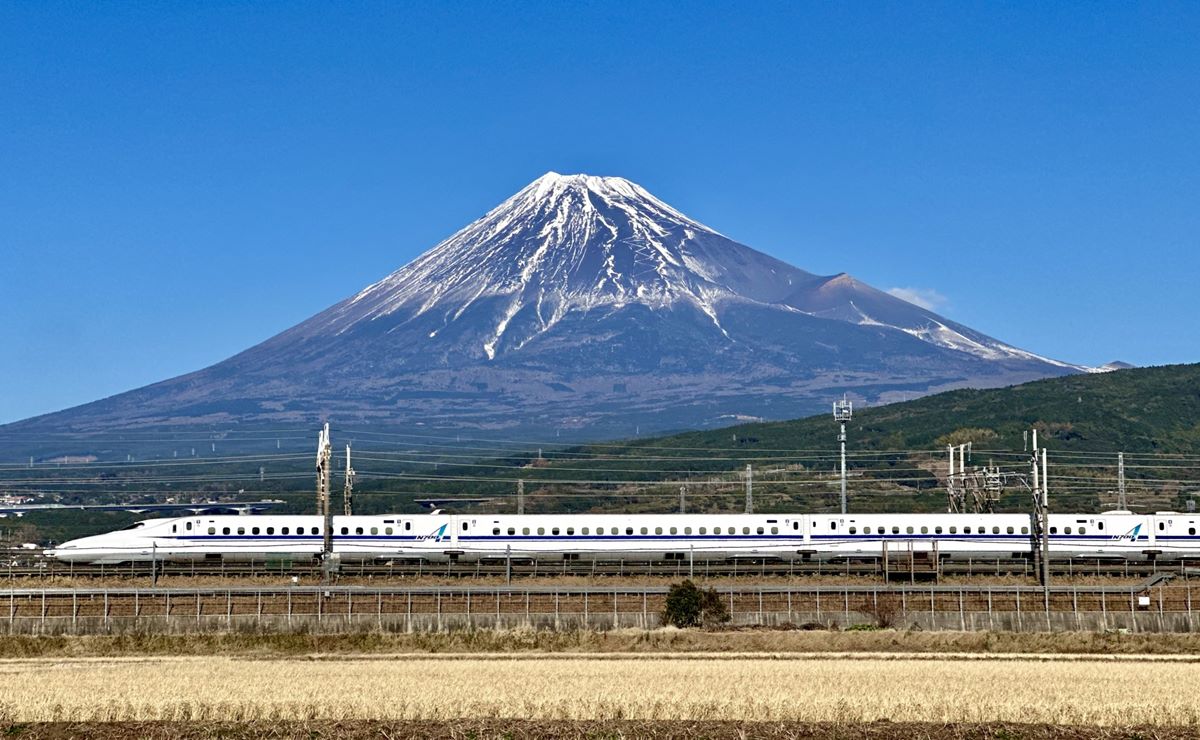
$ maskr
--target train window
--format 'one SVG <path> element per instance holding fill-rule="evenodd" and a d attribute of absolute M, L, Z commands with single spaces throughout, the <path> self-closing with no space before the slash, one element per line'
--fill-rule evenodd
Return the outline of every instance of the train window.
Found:
<path fill-rule="evenodd" d="M 1064 533 L 1067 534 L 1072 534 L 1072 527 L 1067 525 L 1064 529 Z"/>
<path fill-rule="evenodd" d="M 940 526 L 935 526 L 934 529 L 934 533 L 939 535 L 943 533 L 943 528 Z"/>
<path fill-rule="evenodd" d="M 394 527 L 389 526 L 385 528 L 385 534 L 388 535 L 393 535 L 394 531 Z M 496 533 L 499 534 L 498 530 Z"/>
<path fill-rule="evenodd" d="M 1104 523 L 1103 521 L 1099 521 L 1098 520 L 1097 525 L 1098 530 L 1103 531 L 1104 529 Z"/>
<path fill-rule="evenodd" d="M 1009 525 L 1006 529 L 1006 533 L 1012 535 L 1010 534 L 1014 534 L 1014 527 L 1010 526 Z"/>
<path fill-rule="evenodd" d="M 273 535 L 275 531 L 274 527 L 267 527 L 266 530 L 266 534 L 269 535 Z"/>
<path fill-rule="evenodd" d="M 669 534 L 674 535 L 678 533 L 678 529 L 675 527 L 670 527 L 669 530 Z M 689 534 L 690 532 L 690 527 L 689 529 Z"/>
<path fill-rule="evenodd" d="M 370 534 L 373 535 L 377 535 L 378 533 L 378 527 L 371 527 L 370 530 Z"/>
<path fill-rule="evenodd" d="M 530 533 L 530 528 L 526 527 L 525 527 L 523 528 L 522 529 L 522 535 L 529 535 Z"/>
<path fill-rule="evenodd" d="M 290 528 L 285 526 L 281 528 L 281 534 L 285 536 L 289 534 L 290 530 Z"/>
<path fill-rule="evenodd" d="M 718 526 L 719 527 L 714 527 L 713 532 L 714 534 L 719 535 L 722 533 L 722 528 Z"/>
<path fill-rule="evenodd" d="M 541 527 L 537 528 L 537 534 L 540 535 L 544 535 L 545 533 L 545 529 L 544 527 Z"/>
<path fill-rule="evenodd" d="M 176 533 L 177 531 L 177 525 L 173 524 L 172 527 L 172 533 Z"/>
<path fill-rule="evenodd" d="M 644 535 L 648 534 L 648 528 L 646 527 L 642 527 L 640 528 L 640 532 L 643 536 Z"/>
<path fill-rule="evenodd" d="M 949 533 L 952 534 L 957 534 L 957 526 L 950 526 L 949 529 Z"/>
<path fill-rule="evenodd" d="M 364 534 L 364 530 L 363 527 L 356 527 L 355 529 L 355 533 L 356 535 L 360 535 Z"/>
<path fill-rule="evenodd" d="M 589 527 L 583 527 L 581 530 L 581 534 L 583 535 L 587 535 L 591 532 Z"/>
<path fill-rule="evenodd" d="M 970 526 L 968 525 L 963 527 L 963 533 L 966 534 L 971 534 L 972 530 Z"/>
<path fill-rule="evenodd" d="M 764 528 L 760 526 L 761 527 L 757 527 L 756 534 L 760 535 L 764 534 Z"/>
<path fill-rule="evenodd" d="M 1052 535 L 1057 534 L 1057 527 L 1055 526 L 1051 526 L 1050 529 L 1050 534 Z"/>
<path fill-rule="evenodd" d="M 774 534 L 778 534 L 779 530 L 777 526 L 772 526 L 771 529 L 771 533 Z"/>
<path fill-rule="evenodd" d="M 1158 527 L 1159 531 L 1163 531 L 1165 530 L 1165 526 L 1164 522 L 1159 521 L 1161 522 L 1158 522 Z"/>
<path fill-rule="evenodd" d="M 633 527 L 627 527 L 626 530 L 626 535 L 633 535 L 634 531 Z"/>
<path fill-rule="evenodd" d="M 515 528 L 511 527 L 510 526 L 507 530 L 507 535 L 512 536 L 516 534 L 516 532 Z"/>
<path fill-rule="evenodd" d="M 229 535 L 230 533 L 230 528 L 228 527 L 223 527 L 221 532 L 225 535 Z"/>
<path fill-rule="evenodd" d="M 192 523 L 188 521 L 185 525 L 185 529 L 190 531 L 192 528 Z"/>
<path fill-rule="evenodd" d="M 915 529 L 911 526 L 907 526 L 909 527 L 906 527 L 906 533 L 909 534 L 913 534 L 914 530 Z"/>
<path fill-rule="evenodd" d="M 245 528 L 243 527 L 238 527 L 237 530 L 237 535 L 244 535 L 245 533 Z"/>
<path fill-rule="evenodd" d="M 793 528 L 794 530 L 798 530 L 799 528 L 799 521 L 795 521 L 794 523 L 793 521 Z"/>
<path fill-rule="evenodd" d="M 1189 535 L 1195 535 L 1196 533 L 1196 528 L 1194 527 L 1189 527 L 1188 531 Z"/>
<path fill-rule="evenodd" d="M 341 526 L 340 534 L 345 535 L 349 534 L 349 528 L 344 526 L 342 528 Z"/>
<path fill-rule="evenodd" d="M 849 529 L 849 534 L 856 534 L 858 529 L 854 526 L 850 526 Z"/>
<path fill-rule="evenodd" d="M 655 534 L 658 535 L 664 534 L 663 533 L 662 527 L 656 527 L 655 530 Z"/>
<path fill-rule="evenodd" d="M 836 522 L 832 521 L 830 521 L 830 528 L 831 530 L 835 530 L 836 528 Z"/>
<path fill-rule="evenodd" d="M 1086 529 L 1083 525 L 1078 528 L 1078 534 L 1082 535 L 1086 534 Z"/>
<path fill-rule="evenodd" d="M 462 531 L 468 531 L 468 524 L 465 520 L 463 523 L 462 521 Z"/>
<path fill-rule="evenodd" d="M 698 532 L 701 536 L 707 534 L 707 528 L 705 527 L 699 527 Z"/>
<path fill-rule="evenodd" d="M 317 527 L 315 527 L 315 526 L 311 528 L 311 534 L 314 535 L 319 535 L 321 534 L 321 530 Z"/>
<path fill-rule="evenodd" d="M 690 535 L 694 532 L 693 531 L 692 527 L 688 526 L 690 527 L 684 527 L 684 534 L 686 535 Z M 672 530 L 673 534 L 674 532 L 674 527 Z"/>
<path fill-rule="evenodd" d="M 746 526 L 744 526 L 742 530 L 743 535 L 748 535 L 750 532 L 750 528 Z"/>
<path fill-rule="evenodd" d="M 997 526 L 993 526 L 992 531 L 993 534 L 999 534 L 1001 529 Z"/>
<path fill-rule="evenodd" d="M 1029 534 L 1029 531 L 1027 526 L 1022 526 L 1021 529 L 1021 534 L 1025 535 Z"/>
<path fill-rule="evenodd" d="M 216 533 L 216 528 L 211 526 L 209 526 L 207 532 L 210 535 L 215 535 Z"/>
<path fill-rule="evenodd" d="M 864 526 L 862 530 L 864 534 L 871 534 L 872 532 L 872 527 L 868 526 Z"/>
<path fill-rule="evenodd" d="M 926 526 L 921 526 L 920 529 L 920 533 L 923 534 L 928 534 L 928 527 Z"/>
<path fill-rule="evenodd" d="M 411 530 L 412 526 L 412 525 L 411 521 L 405 521 L 404 523 L 404 527 L 405 531 L 407 531 Z"/>
<path fill-rule="evenodd" d="M 895 534 L 899 534 L 900 530 L 899 526 L 894 525 L 892 528 L 892 533 Z"/>
<path fill-rule="evenodd" d="M 253 527 L 251 530 L 252 535 L 256 535 L 260 534 L 260 528 L 258 527 Z"/>
<path fill-rule="evenodd" d="M 560 533 L 560 529 L 557 527 L 553 527 L 551 531 L 551 535 L 558 536 Z"/>
<path fill-rule="evenodd" d="M 568 527 L 566 530 L 566 534 L 569 536 L 573 536 L 575 533 L 575 529 L 572 527 Z"/>

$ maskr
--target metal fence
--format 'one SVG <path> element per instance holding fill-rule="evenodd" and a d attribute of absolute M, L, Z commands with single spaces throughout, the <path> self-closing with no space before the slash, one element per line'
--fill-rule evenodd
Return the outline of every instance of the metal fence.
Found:
<path fill-rule="evenodd" d="M 340 631 L 370 629 L 406 631 L 499 628 L 570 629 L 652 628 L 658 625 L 668 589 L 664 587 L 423 587 L 395 588 L 294 586 L 288 587 L 13 589 L 0 591 L 0 611 L 7 607 L 5 624 L 9 633 L 81 633 L 133 631 L 191 631 L 247 629 Z M 1187 632 L 1200 630 L 1200 613 L 1194 610 L 1191 580 L 1162 574 L 1132 586 L 1071 587 L 902 585 L 741 586 L 717 589 L 734 625 L 791 626 L 802 628 L 847 628 L 855 625 L 942 630 L 1054 631 L 1061 630 L 1127 630 L 1137 632 Z"/>

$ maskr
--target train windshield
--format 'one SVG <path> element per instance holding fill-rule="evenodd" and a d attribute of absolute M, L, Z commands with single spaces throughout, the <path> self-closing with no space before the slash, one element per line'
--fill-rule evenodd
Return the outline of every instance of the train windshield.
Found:
<path fill-rule="evenodd" d="M 145 522 L 137 522 L 124 528 L 123 527 L 121 531 L 131 530 L 143 527 L 145 524 Z"/>

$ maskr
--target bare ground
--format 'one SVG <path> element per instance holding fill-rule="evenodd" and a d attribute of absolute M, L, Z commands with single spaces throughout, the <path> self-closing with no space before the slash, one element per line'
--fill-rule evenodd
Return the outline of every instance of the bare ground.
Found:
<path fill-rule="evenodd" d="M 1196 727 L 1130 727 L 1116 728 L 997 723 L 959 724 L 877 722 L 858 724 L 776 723 L 709 721 L 581 721 L 497 719 L 444 722 L 412 721 L 368 721 L 209 723 L 144 722 L 83 723 L 37 723 L 0 726 L 3 737 L 54 740 L 70 738 L 133 738 L 198 740 L 212 738 L 361 738 L 366 739 L 430 738 L 434 740 L 458 740 L 493 738 L 710 738 L 714 740 L 732 740 L 800 738 L 815 740 L 902 740 L 1180 740 L 1197 737 Z"/>

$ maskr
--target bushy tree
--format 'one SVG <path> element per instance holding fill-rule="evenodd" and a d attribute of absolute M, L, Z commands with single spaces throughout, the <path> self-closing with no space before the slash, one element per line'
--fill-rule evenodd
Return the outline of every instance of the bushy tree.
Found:
<path fill-rule="evenodd" d="M 661 618 L 661 623 L 683 628 L 711 625 L 729 621 L 730 617 L 723 601 L 714 589 L 703 590 L 689 580 L 671 586 Z"/>

